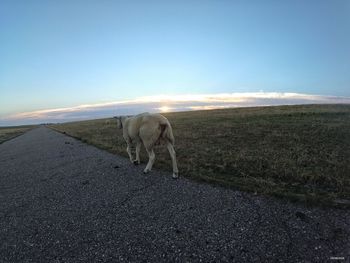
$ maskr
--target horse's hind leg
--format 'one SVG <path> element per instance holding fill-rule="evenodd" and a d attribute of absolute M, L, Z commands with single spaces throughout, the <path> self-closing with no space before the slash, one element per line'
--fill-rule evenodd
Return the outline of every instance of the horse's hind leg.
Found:
<path fill-rule="evenodd" d="M 173 173 L 172 177 L 174 178 L 178 178 L 178 170 L 176 158 L 176 153 L 173 146 L 170 142 L 167 142 L 167 148 L 171 157 L 173 168 Z"/>
<path fill-rule="evenodd" d="M 144 173 L 149 173 L 147 172 L 151 171 L 153 165 L 155 160 L 155 154 L 153 150 L 153 146 L 152 148 L 148 147 L 146 147 L 146 150 L 148 154 L 149 158 L 149 160 L 145 169 L 144 168 Z"/>

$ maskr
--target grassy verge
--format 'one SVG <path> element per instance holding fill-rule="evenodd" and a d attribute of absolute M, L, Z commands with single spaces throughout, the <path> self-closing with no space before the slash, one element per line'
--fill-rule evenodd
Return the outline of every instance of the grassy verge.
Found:
<path fill-rule="evenodd" d="M 24 126 L 20 126 L 4 127 L 0 127 L 0 144 L 3 143 L 3 142 L 18 136 L 35 127 L 37 127 L 33 125 L 28 125 Z"/>
<path fill-rule="evenodd" d="M 350 105 L 304 105 L 297 106 L 261 107 L 170 113 L 164 114 L 172 124 L 176 141 L 176 149 L 180 175 L 192 178 L 196 180 L 227 186 L 247 191 L 284 197 L 294 200 L 301 200 L 313 203 L 347 205 L 350 199 Z M 85 142 L 114 153 L 127 156 L 121 130 L 117 129 L 113 119 L 100 119 L 88 121 L 76 122 L 50 126 L 59 131 L 64 132 Z M 169 155 L 164 147 L 157 147 L 155 168 L 171 171 L 171 163 Z M 143 162 L 147 161 L 146 153 L 143 149 L 141 157 Z"/>

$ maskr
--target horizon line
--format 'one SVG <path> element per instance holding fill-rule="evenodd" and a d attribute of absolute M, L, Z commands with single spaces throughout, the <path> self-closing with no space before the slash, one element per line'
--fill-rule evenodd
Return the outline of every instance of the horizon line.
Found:
<path fill-rule="evenodd" d="M 0 117 L 0 127 L 12 123 L 39 123 L 73 121 L 86 119 L 101 118 L 111 116 L 115 116 L 119 111 L 119 115 L 133 115 L 137 113 L 148 111 L 153 112 L 159 112 L 205 110 L 225 108 L 268 106 L 297 105 L 314 104 L 350 104 L 350 97 L 338 96 L 297 93 L 287 92 L 268 92 L 261 91 L 257 92 L 216 93 L 212 94 L 189 94 L 163 95 L 143 96 L 132 99 L 119 100 L 101 103 L 85 104 L 70 107 L 54 108 L 22 112 Z"/>

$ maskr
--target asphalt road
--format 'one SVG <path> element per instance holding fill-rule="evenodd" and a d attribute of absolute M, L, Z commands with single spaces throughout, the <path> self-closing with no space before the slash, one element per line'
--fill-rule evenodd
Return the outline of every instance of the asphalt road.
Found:
<path fill-rule="evenodd" d="M 40 127 L 0 145 L 0 262 L 202 262 L 338 262 L 333 257 L 344 257 L 340 262 L 349 262 L 350 246 L 350 210 L 309 208 L 301 204 L 295 204 L 285 201 L 197 183 L 183 178 L 173 180 L 170 173 L 154 171 L 146 176 L 142 172 L 144 165 L 134 166 L 126 159 L 106 152 L 44 127 Z"/>

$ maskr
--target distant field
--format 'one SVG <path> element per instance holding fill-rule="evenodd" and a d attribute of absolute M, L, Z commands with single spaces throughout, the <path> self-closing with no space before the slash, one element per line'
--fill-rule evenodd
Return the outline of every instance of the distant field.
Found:
<path fill-rule="evenodd" d="M 296 106 L 262 107 L 170 113 L 164 114 L 172 124 L 176 141 L 176 149 L 180 175 L 198 180 L 258 193 L 288 197 L 294 200 L 304 200 L 319 203 L 329 203 L 335 200 L 340 203 L 350 201 L 350 105 L 304 105 Z M 122 131 L 117 129 L 114 119 L 101 119 L 95 120 L 54 125 L 50 127 L 112 152 L 126 156 L 126 145 L 122 137 Z M 156 160 L 154 168 L 171 172 L 171 163 L 169 155 L 164 147 L 157 147 L 156 152 Z M 146 153 L 143 149 L 141 157 L 144 164 L 147 160 Z"/>
<path fill-rule="evenodd" d="M 27 131 L 37 126 L 31 125 L 27 125 L 29 126 L 22 126 L 4 127 L 0 127 L 0 144 L 7 140 L 11 139 L 17 136 L 22 134 Z"/>

